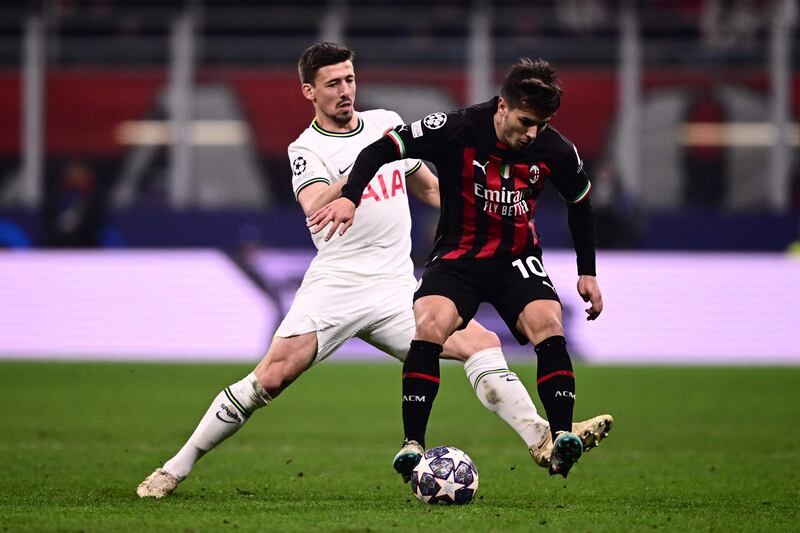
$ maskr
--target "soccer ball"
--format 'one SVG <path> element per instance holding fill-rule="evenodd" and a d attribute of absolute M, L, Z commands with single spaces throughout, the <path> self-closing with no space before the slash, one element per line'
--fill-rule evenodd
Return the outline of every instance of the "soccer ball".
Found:
<path fill-rule="evenodd" d="M 459 505 L 470 503 L 476 494 L 478 486 L 478 472 L 474 463 L 466 453 L 459 449 L 449 446 L 439 446 L 427 450 L 416 467 L 412 471 L 411 483 L 412 493 L 423 503 L 448 505 L 455 504 Z"/>

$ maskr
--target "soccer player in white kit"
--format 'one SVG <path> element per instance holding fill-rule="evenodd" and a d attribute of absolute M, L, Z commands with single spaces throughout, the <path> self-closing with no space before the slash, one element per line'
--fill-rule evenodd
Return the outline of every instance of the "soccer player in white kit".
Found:
<path fill-rule="evenodd" d="M 337 236 L 326 242 L 321 233 L 312 236 L 318 252 L 306 273 L 291 308 L 277 330 L 265 357 L 247 377 L 225 388 L 214 399 L 192 435 L 176 455 L 146 478 L 137 488 L 138 496 L 159 498 L 169 495 L 188 475 L 198 459 L 236 431 L 248 420 L 255 410 L 270 404 L 286 387 L 312 365 L 328 357 L 347 340 L 357 336 L 402 362 L 415 333 L 412 299 L 416 284 L 411 259 L 411 222 L 407 192 L 438 208 L 438 180 L 419 160 L 405 160 L 384 165 L 371 181 L 358 208 L 358 220 L 344 236 Z M 359 152 L 390 129 L 404 123 L 397 113 L 384 110 L 354 112 L 355 82 L 351 50 L 331 43 L 320 43 L 307 49 L 298 63 L 304 96 L 313 103 L 316 114 L 310 126 L 288 147 L 295 195 L 307 216 L 339 196 L 349 171 Z M 472 320 L 466 329 L 453 335 L 444 346 L 443 358 L 463 360 L 466 374 L 481 402 L 508 423 L 523 439 L 537 464 L 548 468 L 552 442 L 547 421 L 539 416 L 524 386 L 509 368 L 501 351 L 498 337 Z M 609 425 L 601 416 L 575 425 L 586 449 L 593 447 L 605 436 Z"/>

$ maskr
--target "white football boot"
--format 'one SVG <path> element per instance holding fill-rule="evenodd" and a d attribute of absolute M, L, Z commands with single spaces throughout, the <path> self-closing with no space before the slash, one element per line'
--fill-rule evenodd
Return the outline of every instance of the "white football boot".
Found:
<path fill-rule="evenodd" d="M 159 468 L 152 473 L 143 481 L 139 484 L 136 491 L 138 496 L 144 498 L 149 497 L 159 499 L 171 494 L 179 484 L 180 480 L 164 470 Z"/>
<path fill-rule="evenodd" d="M 598 446 L 600 441 L 607 437 L 613 425 L 614 420 L 612 416 L 608 414 L 603 414 L 581 422 L 573 423 L 572 428 L 573 433 L 578 435 L 582 443 L 584 452 L 588 452 L 593 448 Z"/>

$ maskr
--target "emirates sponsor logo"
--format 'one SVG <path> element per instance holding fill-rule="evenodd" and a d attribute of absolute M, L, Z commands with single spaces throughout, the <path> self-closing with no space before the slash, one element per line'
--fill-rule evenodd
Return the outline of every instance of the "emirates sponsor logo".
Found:
<path fill-rule="evenodd" d="M 520 202 L 525 199 L 524 189 L 518 190 L 513 190 L 501 189 L 499 190 L 489 189 L 475 182 L 474 187 L 475 196 L 490 202 L 505 204 L 515 204 Z"/>
<path fill-rule="evenodd" d="M 499 214 L 503 216 L 514 216 L 526 214 L 530 211 L 530 207 L 525 199 L 531 194 L 528 189 L 515 190 L 499 189 L 501 190 L 489 189 L 475 182 L 474 187 L 474 193 L 476 197 L 484 200 L 483 210 L 488 213 L 492 213 Z"/>

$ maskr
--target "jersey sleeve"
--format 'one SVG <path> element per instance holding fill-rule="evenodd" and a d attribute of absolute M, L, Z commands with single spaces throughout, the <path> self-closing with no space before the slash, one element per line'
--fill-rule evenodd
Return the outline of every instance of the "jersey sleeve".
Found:
<path fill-rule="evenodd" d="M 591 184 L 585 171 L 583 163 L 574 145 L 562 136 L 563 143 L 560 151 L 553 162 L 553 172 L 551 180 L 568 206 L 568 224 L 576 253 L 578 271 L 579 275 L 596 275 L 595 256 L 595 230 L 591 202 L 589 195 Z"/>
<path fill-rule="evenodd" d="M 564 201 L 569 204 L 575 204 L 585 199 L 588 195 L 591 189 L 591 183 L 585 171 L 583 163 L 575 146 L 568 140 L 564 139 L 566 145 L 562 153 L 557 159 L 551 180 L 557 189 Z"/>
<path fill-rule="evenodd" d="M 402 162 L 404 163 L 405 175 L 408 176 L 414 173 L 421 167 L 422 163 L 420 159 L 406 159 Z M 399 114 L 393 111 L 387 111 L 387 115 L 391 123 L 390 130 L 404 126 L 404 122 Z"/>
<path fill-rule="evenodd" d="M 425 159 L 436 162 L 436 157 L 452 130 L 454 124 L 458 117 L 457 113 L 448 114 L 441 112 L 437 112 L 428 115 L 423 119 L 415 121 L 410 124 L 404 124 L 396 127 L 387 134 L 394 143 L 398 158 L 403 159 L 410 158 Z"/>
<path fill-rule="evenodd" d="M 315 183 L 331 184 L 330 174 L 322 161 L 314 152 L 305 148 L 296 146 L 289 146 L 288 153 L 292 175 L 292 183 L 295 199 L 297 199 L 301 191 L 308 186 Z"/>
<path fill-rule="evenodd" d="M 406 159 L 404 161 L 405 171 L 405 175 L 408 176 L 414 173 L 419 170 L 422 165 L 422 161 L 418 159 Z"/>
<path fill-rule="evenodd" d="M 382 137 L 362 150 L 357 157 L 347 182 L 342 189 L 342 196 L 358 207 L 364 189 L 381 166 L 392 161 L 411 158 L 427 159 L 436 164 L 445 150 L 442 150 L 451 133 L 449 123 L 453 123 L 445 113 L 434 113 L 417 122 L 397 126 Z"/>

